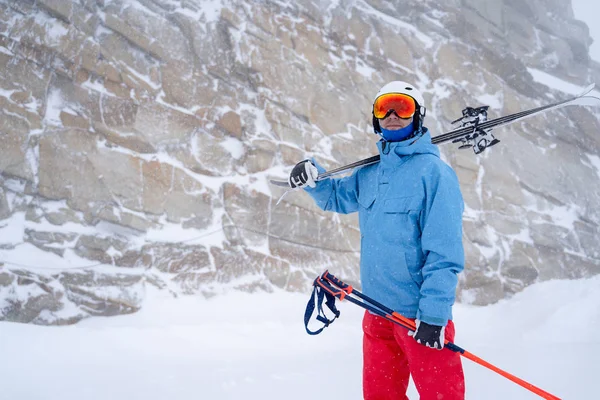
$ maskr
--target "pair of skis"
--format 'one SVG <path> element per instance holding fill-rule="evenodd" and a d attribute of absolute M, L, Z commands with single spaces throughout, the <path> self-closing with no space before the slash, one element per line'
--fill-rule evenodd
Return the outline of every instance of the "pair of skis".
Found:
<path fill-rule="evenodd" d="M 463 110 L 463 117 L 453 122 L 455 123 L 462 122 L 461 127 L 447 133 L 432 137 L 432 144 L 440 144 L 448 142 L 459 143 L 459 149 L 472 148 L 476 155 L 499 142 L 490 132 L 494 129 L 549 111 L 572 105 L 585 106 L 595 106 L 600 105 L 600 99 L 590 94 L 596 85 L 591 83 L 581 94 L 565 100 L 501 117 L 491 120 L 487 120 L 487 106 L 475 108 L 468 107 Z M 345 173 L 354 169 L 377 163 L 380 159 L 380 155 L 376 155 L 320 174 L 315 181 L 328 179 L 336 175 Z M 288 181 L 272 179 L 270 183 L 276 186 L 290 188 Z M 279 201 L 289 192 L 297 189 L 290 189 Z"/>

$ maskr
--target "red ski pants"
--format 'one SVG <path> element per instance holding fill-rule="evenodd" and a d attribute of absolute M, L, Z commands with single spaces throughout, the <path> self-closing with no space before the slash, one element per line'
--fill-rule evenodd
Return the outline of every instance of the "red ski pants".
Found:
<path fill-rule="evenodd" d="M 465 389 L 464 378 L 460 355 L 447 349 L 439 350 L 429 348 L 416 342 L 412 337 L 408 336 L 408 330 L 384 318 L 372 314 L 366 311 L 363 321 L 363 395 L 365 400 L 407 400 L 406 392 L 409 384 L 409 376 L 411 375 L 422 400 L 463 400 Z M 453 342 L 455 332 L 453 322 L 449 321 L 445 331 L 445 338 Z"/>

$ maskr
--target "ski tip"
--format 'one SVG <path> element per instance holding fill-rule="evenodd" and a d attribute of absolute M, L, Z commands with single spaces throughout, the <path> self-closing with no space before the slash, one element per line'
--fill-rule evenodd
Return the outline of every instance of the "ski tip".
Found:
<path fill-rule="evenodd" d="M 584 90 L 578 97 L 581 97 L 586 95 L 592 91 L 595 87 L 595 83 L 591 83 L 591 84 L 587 86 Z"/>

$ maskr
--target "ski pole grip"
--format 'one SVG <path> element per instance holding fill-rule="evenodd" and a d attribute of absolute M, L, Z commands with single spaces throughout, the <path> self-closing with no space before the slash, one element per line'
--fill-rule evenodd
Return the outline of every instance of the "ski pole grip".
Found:
<path fill-rule="evenodd" d="M 338 278 L 333 275 L 327 270 L 322 274 L 322 279 L 327 281 L 333 284 L 338 287 L 342 290 L 347 294 L 351 294 L 353 290 L 352 286 L 349 285 L 345 283 Z"/>
<path fill-rule="evenodd" d="M 452 351 L 460 354 L 464 354 L 465 352 L 466 351 L 452 342 L 447 341 L 445 344 L 445 347 Z"/>
<path fill-rule="evenodd" d="M 326 280 L 321 277 L 317 277 L 315 280 L 313 285 L 319 287 L 335 297 L 339 298 L 340 301 L 344 300 L 346 294 L 343 290 L 336 288 L 329 284 Z"/>

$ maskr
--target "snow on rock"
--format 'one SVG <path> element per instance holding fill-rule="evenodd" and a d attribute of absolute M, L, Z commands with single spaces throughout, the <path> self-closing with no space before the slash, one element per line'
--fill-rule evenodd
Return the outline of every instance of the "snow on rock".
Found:
<path fill-rule="evenodd" d="M 305 194 L 295 193 L 274 207 L 283 190 L 269 186 L 269 178 L 282 178 L 298 160 L 313 156 L 329 169 L 374 154 L 370 107 L 378 87 L 395 78 L 415 82 L 426 95 L 429 125 L 434 135 L 447 131 L 466 105 L 490 104 L 490 118 L 541 104 L 568 94 L 600 73 L 596 64 L 587 62 L 588 31 L 574 18 L 568 3 L 472 1 L 398 5 L 392 1 L 247 2 L 242 0 L 178 1 L 113 0 L 109 1 L 11 1 L 0 8 L 0 249 L 2 304 L 0 319 L 53 324 L 70 323 L 92 315 L 112 315 L 139 310 L 145 289 L 159 287 L 173 295 L 198 294 L 210 297 L 234 289 L 249 291 L 307 291 L 312 277 L 326 268 L 357 282 L 360 240 L 356 216 L 333 216 L 319 211 Z M 496 132 L 503 143 L 480 157 L 444 145 L 443 158 L 457 170 L 469 214 L 465 216 L 466 272 L 461 276 L 460 299 L 482 305 L 500 300 L 537 281 L 590 276 L 599 272 L 597 231 L 600 223 L 597 158 L 600 141 L 597 110 L 582 108 L 539 117 Z"/>

